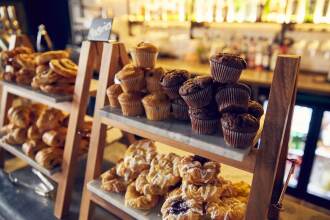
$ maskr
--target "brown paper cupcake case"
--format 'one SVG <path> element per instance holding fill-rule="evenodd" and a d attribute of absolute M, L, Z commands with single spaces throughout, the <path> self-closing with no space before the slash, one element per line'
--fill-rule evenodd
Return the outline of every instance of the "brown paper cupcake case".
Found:
<path fill-rule="evenodd" d="M 256 135 L 256 132 L 248 133 L 234 131 L 227 129 L 223 128 L 223 133 L 225 142 L 230 146 L 236 148 L 246 148 L 251 147 L 251 146 Z"/>
<path fill-rule="evenodd" d="M 140 75 L 136 77 L 123 80 L 120 80 L 120 84 L 124 92 L 133 92 L 140 91 L 144 88 L 145 84 L 144 77 L 143 75 Z"/>
<path fill-rule="evenodd" d="M 147 86 L 147 90 L 151 93 L 155 92 L 159 92 L 163 90 L 162 89 L 161 85 L 159 81 L 153 79 L 149 79 L 149 81 L 147 78 L 146 82 Z"/>
<path fill-rule="evenodd" d="M 185 121 L 190 119 L 188 111 L 188 106 L 184 105 L 176 104 L 177 103 L 172 103 L 172 109 L 173 117 L 176 119 Z"/>
<path fill-rule="evenodd" d="M 116 96 L 108 95 L 109 102 L 111 107 L 116 108 L 120 108 L 120 104 L 118 100 L 118 96 Z"/>
<path fill-rule="evenodd" d="M 165 92 L 170 99 L 175 99 L 180 98 L 179 91 L 179 90 L 181 86 L 179 85 L 180 86 L 168 87 L 162 87 L 164 92 Z"/>
<path fill-rule="evenodd" d="M 198 134 L 213 134 L 217 132 L 219 125 L 219 121 L 218 119 L 206 120 L 201 120 L 193 117 L 189 117 L 191 118 L 192 130 L 194 132 Z"/>
<path fill-rule="evenodd" d="M 156 106 L 149 106 L 144 104 L 143 106 L 144 106 L 146 114 L 146 116 L 148 120 L 159 121 L 168 119 L 170 116 L 170 109 L 171 105 L 169 104 L 164 104 Z"/>
<path fill-rule="evenodd" d="M 238 88 L 224 88 L 226 89 L 221 89 L 216 95 L 216 100 L 218 104 L 218 109 L 220 112 L 226 108 L 232 105 L 235 105 L 236 107 L 240 107 L 247 110 L 248 106 L 249 94 L 245 90 Z"/>
<path fill-rule="evenodd" d="M 211 74 L 214 80 L 221 83 L 233 83 L 238 81 L 240 77 L 242 71 L 243 70 L 230 67 L 223 65 L 211 60 L 210 62 L 211 70 Z"/>
<path fill-rule="evenodd" d="M 134 64 L 139 67 L 148 68 L 152 68 L 155 66 L 156 60 L 157 60 L 158 52 L 154 53 L 150 52 L 139 51 L 139 52 L 135 50 L 132 50 L 131 53 L 133 61 Z"/>
<path fill-rule="evenodd" d="M 144 111 L 141 101 L 136 101 L 132 102 L 120 102 L 121 107 L 122 111 L 122 114 L 125 116 L 136 116 L 143 115 Z"/>
<path fill-rule="evenodd" d="M 200 108 L 206 106 L 211 102 L 212 98 L 212 87 L 210 86 L 208 87 L 195 93 L 184 96 L 181 96 L 190 108 Z"/>

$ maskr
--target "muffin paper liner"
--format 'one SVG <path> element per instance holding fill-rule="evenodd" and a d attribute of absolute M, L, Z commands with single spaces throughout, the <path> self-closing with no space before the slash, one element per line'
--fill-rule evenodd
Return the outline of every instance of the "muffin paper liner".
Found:
<path fill-rule="evenodd" d="M 219 120 L 217 119 L 207 120 L 203 120 L 195 118 L 190 116 L 191 120 L 192 128 L 193 132 L 197 133 L 198 134 L 213 134 L 217 132 L 219 125 Z"/>
<path fill-rule="evenodd" d="M 136 116 L 143 115 L 144 111 L 142 104 L 140 100 L 135 100 L 137 101 L 129 102 L 120 102 L 119 100 L 121 107 L 123 116 Z"/>
<path fill-rule="evenodd" d="M 242 148 L 240 149 L 251 147 L 253 143 L 253 141 L 255 137 L 257 132 L 247 133 L 249 132 L 240 132 L 234 131 L 224 128 L 222 128 L 225 142 L 230 146 L 236 148 Z"/>
<path fill-rule="evenodd" d="M 188 111 L 188 106 L 184 105 L 176 104 L 177 103 L 172 103 L 172 111 L 173 111 L 172 113 L 174 118 L 178 120 L 184 120 L 182 121 L 190 120 L 190 119 Z"/>
<path fill-rule="evenodd" d="M 243 109 L 247 110 L 248 107 L 249 93 L 243 89 L 237 88 L 225 88 L 220 90 L 219 90 L 217 94 L 216 95 L 216 100 L 218 104 L 218 109 L 220 112 L 229 107 L 233 105 L 235 105 L 235 107 L 240 107 Z"/>
<path fill-rule="evenodd" d="M 212 100 L 212 87 L 210 86 L 206 88 L 204 88 L 204 89 L 192 94 L 186 95 L 185 96 L 181 95 L 181 96 L 190 108 L 200 108 L 208 105 Z"/>
<path fill-rule="evenodd" d="M 238 81 L 240 77 L 242 70 L 226 66 L 211 60 L 210 63 L 211 70 L 211 74 L 214 80 L 221 83 L 233 83 Z"/>
<path fill-rule="evenodd" d="M 116 96 L 108 95 L 109 102 L 111 107 L 114 108 L 120 108 L 120 104 L 118 100 L 118 96 Z"/>
<path fill-rule="evenodd" d="M 169 87 L 165 87 L 163 86 L 162 88 L 163 90 L 169 98 L 173 100 L 174 99 L 180 98 L 179 91 L 179 90 L 181 86 L 181 85 L 177 86 Z"/>
<path fill-rule="evenodd" d="M 168 119 L 170 116 L 170 110 L 171 106 L 170 103 L 165 103 L 167 104 L 160 104 L 156 106 L 152 106 L 144 104 L 143 104 L 146 114 L 147 119 L 149 120 L 156 121 L 160 121 Z"/>
<path fill-rule="evenodd" d="M 120 80 L 120 84 L 123 91 L 124 92 L 138 92 L 142 90 L 145 86 L 144 76 L 142 74 L 136 77 L 123 80 Z"/>
<path fill-rule="evenodd" d="M 132 55 L 133 62 L 136 66 L 144 68 L 153 68 L 155 65 L 157 59 L 158 53 L 159 52 L 154 53 L 150 52 L 140 51 L 132 50 L 131 53 L 131 57 Z"/>
<path fill-rule="evenodd" d="M 162 91 L 162 87 L 160 83 L 160 81 L 153 79 L 146 79 L 146 84 L 147 90 L 151 93 L 156 92 L 158 92 Z"/>

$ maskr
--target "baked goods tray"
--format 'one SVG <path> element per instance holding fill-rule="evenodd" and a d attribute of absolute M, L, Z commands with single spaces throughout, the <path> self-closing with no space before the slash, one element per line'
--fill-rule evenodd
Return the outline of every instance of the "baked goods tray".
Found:
<path fill-rule="evenodd" d="M 99 110 L 99 114 L 109 122 L 113 126 L 125 131 L 149 138 L 167 144 L 180 148 L 178 145 L 182 145 L 186 146 L 185 149 L 192 153 L 200 154 L 200 152 L 204 152 L 202 156 L 206 156 L 212 154 L 238 161 L 243 161 L 245 157 L 249 154 L 251 148 L 242 149 L 232 148 L 225 143 L 224 138 L 220 134 L 208 135 L 201 135 L 193 133 L 190 123 L 172 119 L 164 121 L 153 121 L 147 120 L 147 118 L 143 116 L 137 117 L 129 117 L 123 116 L 120 109 L 112 108 L 109 106 Z M 257 137 L 255 143 L 257 143 L 258 139 Z"/>
<path fill-rule="evenodd" d="M 61 167 L 59 166 L 54 168 L 50 170 L 47 169 L 38 164 L 36 161 L 24 154 L 24 153 L 19 145 L 12 145 L 8 144 L 2 140 L 0 138 L 0 143 L 1 147 L 12 154 L 21 159 L 27 163 L 34 168 L 38 170 L 47 176 L 50 177 L 55 173 L 59 172 L 61 169 Z"/>
<path fill-rule="evenodd" d="M 143 211 L 131 208 L 125 206 L 125 201 L 124 196 L 123 194 L 111 193 L 101 189 L 101 184 L 100 180 L 93 180 L 87 184 L 87 189 L 94 194 L 105 201 L 130 215 L 136 219 L 141 220 L 158 220 L 162 219 L 160 211 L 161 206 L 161 202 L 159 202 L 159 205 L 155 208 L 149 211 Z"/>
<path fill-rule="evenodd" d="M 19 85 L 15 83 L 1 80 L 1 82 L 3 85 L 11 87 L 16 90 L 22 93 L 29 94 L 32 96 L 31 98 L 35 97 L 46 100 L 52 102 L 57 103 L 61 102 L 65 102 L 72 101 L 73 95 L 61 95 L 44 93 L 44 92 L 32 89 L 32 87 L 30 86 Z"/>

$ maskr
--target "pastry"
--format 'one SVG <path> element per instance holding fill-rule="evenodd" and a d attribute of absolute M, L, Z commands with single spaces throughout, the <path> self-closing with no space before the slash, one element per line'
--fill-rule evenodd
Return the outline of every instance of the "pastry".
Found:
<path fill-rule="evenodd" d="M 111 168 L 111 169 L 107 171 L 101 175 L 101 188 L 106 191 L 110 192 L 114 192 L 118 193 L 125 192 L 127 187 L 127 183 L 120 177 L 116 175 L 116 170 L 115 168 Z"/>
<path fill-rule="evenodd" d="M 140 92 L 145 88 L 145 84 L 144 73 L 141 68 L 135 66 L 131 64 L 128 64 L 123 67 L 123 69 L 116 74 L 116 77 L 119 81 L 122 89 L 125 93 L 134 92 Z"/>
<path fill-rule="evenodd" d="M 51 51 L 45 52 L 41 54 L 36 57 L 36 61 L 37 65 L 40 65 L 49 63 L 51 60 L 56 59 L 69 58 L 69 53 L 66 51 L 60 50 L 56 50 L 58 51 Z"/>
<path fill-rule="evenodd" d="M 8 124 L 0 128 L 0 135 L 1 137 L 13 131 L 14 128 L 15 130 L 15 128 L 14 124 L 10 124 L 12 123 Z"/>
<path fill-rule="evenodd" d="M 144 109 L 142 103 L 143 94 L 138 92 L 134 93 L 123 93 L 118 96 L 118 100 L 120 104 L 123 116 L 136 116 L 143 115 L 144 111 Z"/>
<path fill-rule="evenodd" d="M 36 72 L 36 74 L 40 74 L 45 71 L 49 70 L 49 65 L 47 64 L 43 64 L 41 65 L 37 65 L 35 70 Z"/>
<path fill-rule="evenodd" d="M 248 102 L 250 98 L 251 92 L 250 88 L 246 85 L 242 83 L 237 83 L 233 84 L 229 84 L 221 87 L 220 86 L 216 95 L 216 100 L 218 104 L 218 110 L 223 113 L 226 112 L 246 112 L 248 109 Z"/>
<path fill-rule="evenodd" d="M 140 42 L 136 47 L 131 50 L 131 53 L 133 61 L 135 65 L 144 68 L 153 68 L 155 65 L 158 53 L 158 48 L 154 45 L 150 43 L 142 42 Z"/>
<path fill-rule="evenodd" d="M 36 125 L 42 133 L 43 133 L 50 130 L 54 130 L 60 127 L 63 119 L 65 118 L 64 114 L 60 111 L 56 109 L 52 108 L 47 108 L 41 113 L 37 121 L 36 120 Z"/>
<path fill-rule="evenodd" d="M 120 104 L 118 100 L 118 96 L 123 92 L 121 86 L 118 84 L 114 84 L 110 86 L 107 90 L 107 94 L 109 101 L 111 107 L 116 108 L 120 108 Z"/>
<path fill-rule="evenodd" d="M 148 95 L 143 98 L 142 101 L 146 114 L 146 116 L 148 120 L 159 121 L 168 119 L 170 117 L 171 109 L 171 104 L 167 97 L 164 93 L 155 93 Z"/>
<path fill-rule="evenodd" d="M 167 72 L 166 72 L 164 76 L 163 76 L 160 81 L 164 92 L 168 95 L 170 99 L 175 99 L 180 98 L 179 91 L 179 90 L 183 83 L 189 79 L 189 75 L 188 71 L 184 70 L 172 70 Z"/>
<path fill-rule="evenodd" d="M 187 120 L 191 120 L 190 119 L 188 111 L 188 107 L 184 100 L 182 98 L 178 98 L 178 99 L 171 100 L 172 112 L 173 117 L 178 120 L 183 120 L 183 121 Z"/>
<path fill-rule="evenodd" d="M 219 125 L 219 116 L 217 110 L 215 109 L 213 104 L 208 105 L 210 106 L 206 106 L 202 108 L 195 108 L 197 109 L 191 108 L 189 110 L 189 114 L 191 121 L 192 127 L 192 131 L 198 134 L 213 134 L 217 132 L 220 126 Z"/>
<path fill-rule="evenodd" d="M 137 191 L 135 186 L 135 182 L 132 182 L 127 188 L 127 190 L 125 194 L 125 205 L 136 209 L 147 210 L 149 210 L 157 205 L 159 198 L 157 195 L 145 194 L 147 195 L 142 194 Z"/>
<path fill-rule="evenodd" d="M 43 133 L 42 137 L 42 141 L 46 144 L 51 147 L 64 147 L 66 137 L 67 129 L 67 128 L 62 127 L 56 130 L 51 130 L 44 133 Z"/>
<path fill-rule="evenodd" d="M 16 79 L 15 79 L 17 84 L 22 85 L 30 85 L 35 75 L 34 71 L 32 70 L 30 70 L 23 68 L 19 70 L 16 74 Z"/>
<path fill-rule="evenodd" d="M 206 208 L 206 213 L 211 219 L 218 220 L 244 220 L 245 216 L 246 208 L 246 204 L 239 201 L 239 200 L 232 198 L 227 198 L 229 199 L 220 200 L 216 202 L 207 203 Z"/>
<path fill-rule="evenodd" d="M 224 138 L 225 142 L 230 146 L 236 148 L 246 148 L 251 147 L 251 146 L 259 128 L 259 123 L 257 119 L 253 116 L 249 114 L 245 113 L 241 114 L 234 114 L 226 113 L 221 117 L 221 121 Z"/>
<path fill-rule="evenodd" d="M 11 132 L 2 137 L 2 140 L 8 144 L 13 145 L 20 145 L 27 141 L 27 130 L 24 128 L 14 128 Z"/>
<path fill-rule="evenodd" d="M 42 138 L 42 134 L 39 129 L 36 125 L 33 125 L 29 127 L 27 132 L 27 136 L 29 140 L 35 140 L 33 141 L 41 140 Z"/>
<path fill-rule="evenodd" d="M 196 155 L 194 156 L 187 156 L 181 159 L 181 160 L 178 167 L 180 175 L 182 178 L 183 182 L 185 182 L 188 184 L 200 185 L 217 183 L 219 181 L 218 180 L 217 176 L 220 171 L 220 164 L 209 160 L 205 158 Z"/>
<path fill-rule="evenodd" d="M 210 57 L 211 74 L 214 80 L 215 80 L 221 83 L 234 83 L 238 81 L 241 74 L 242 70 L 246 68 L 247 65 L 245 60 L 238 56 L 233 54 L 221 53 L 219 53 L 214 55 Z"/>
<path fill-rule="evenodd" d="M 78 69 L 77 65 L 69 59 L 65 58 L 61 59 L 52 59 L 49 63 L 50 69 L 62 76 L 68 78 L 76 77 Z"/>
<path fill-rule="evenodd" d="M 197 220 L 202 219 L 203 213 L 203 204 L 193 199 L 189 199 L 185 198 L 181 195 L 177 195 L 173 196 L 170 196 L 166 199 L 161 208 L 162 218 L 165 220 Z"/>
<path fill-rule="evenodd" d="M 163 68 L 159 67 L 158 67 L 154 69 L 149 69 L 145 71 L 146 87 L 149 93 L 157 92 L 161 92 L 162 90 L 161 83 L 160 85 L 160 80 L 163 76 L 165 72 Z"/>
<path fill-rule="evenodd" d="M 17 62 L 21 67 L 26 69 L 29 70 L 35 71 L 36 66 L 35 59 L 35 54 L 18 54 L 15 58 Z"/>
<path fill-rule="evenodd" d="M 31 122 L 30 118 L 31 114 L 31 112 L 29 108 L 26 107 L 28 106 L 23 105 L 19 105 L 17 106 L 13 106 L 10 108 L 9 109 L 7 113 L 7 116 L 11 124 L 12 123 L 15 127 L 20 128 L 27 128 Z"/>
<path fill-rule="evenodd" d="M 48 68 L 41 72 L 36 75 L 33 79 L 34 83 L 39 85 L 46 85 L 50 84 L 55 83 L 62 77 L 52 70 Z"/>
<path fill-rule="evenodd" d="M 255 101 L 249 100 L 248 105 L 248 113 L 255 117 L 255 118 L 259 120 L 262 116 L 264 113 L 264 111 L 262 105 Z"/>
<path fill-rule="evenodd" d="M 35 158 L 35 156 L 39 150 L 49 147 L 41 141 L 39 140 L 29 140 L 22 145 L 22 150 L 25 154 L 31 158 Z"/>
<path fill-rule="evenodd" d="M 64 84 L 58 83 L 60 84 L 54 83 L 56 84 L 46 85 L 40 85 L 41 92 L 42 91 L 46 93 L 53 94 L 71 95 L 75 92 L 74 91 L 75 85 L 73 84 Z"/>
<path fill-rule="evenodd" d="M 186 182 L 183 182 L 181 186 L 183 195 L 184 196 L 190 199 L 194 199 L 198 201 L 205 202 L 217 201 L 220 197 L 223 191 L 223 190 L 220 183 L 219 182 L 215 182 L 207 184 L 200 185 L 190 184 Z"/>
<path fill-rule="evenodd" d="M 56 167 L 61 165 L 63 158 L 63 148 L 49 147 L 38 151 L 38 152 L 35 157 L 36 162 L 40 164 L 42 166 L 47 169 L 52 169 Z"/>
<path fill-rule="evenodd" d="M 209 105 L 213 98 L 212 89 L 213 79 L 209 76 L 200 76 L 193 78 L 186 81 L 180 88 L 179 92 L 181 96 L 185 101 L 190 108 L 200 108 Z"/>

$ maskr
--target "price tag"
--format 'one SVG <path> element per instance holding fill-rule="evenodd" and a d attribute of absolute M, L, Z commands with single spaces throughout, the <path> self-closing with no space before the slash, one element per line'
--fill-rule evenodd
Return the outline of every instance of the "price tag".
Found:
<path fill-rule="evenodd" d="M 104 18 L 93 19 L 88 35 L 88 40 L 93 41 L 106 41 L 110 40 L 110 36 L 112 28 L 113 19 L 111 18 L 102 19 Z"/>

